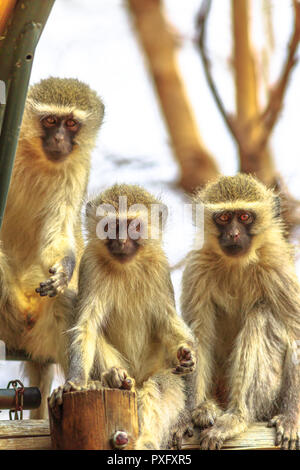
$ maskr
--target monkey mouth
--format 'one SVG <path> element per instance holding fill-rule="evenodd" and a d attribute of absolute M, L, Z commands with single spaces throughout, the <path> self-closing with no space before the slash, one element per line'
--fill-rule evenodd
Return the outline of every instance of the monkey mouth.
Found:
<path fill-rule="evenodd" d="M 133 259 L 135 253 L 111 253 L 116 260 L 118 261 L 122 264 L 126 263 Z"/>
<path fill-rule="evenodd" d="M 241 245 L 237 244 L 231 244 L 233 245 L 222 246 L 222 249 L 225 254 L 232 257 L 238 257 L 246 253 L 247 250 Z"/>
<path fill-rule="evenodd" d="M 55 162 L 59 162 L 63 161 L 67 158 L 68 154 L 68 153 L 59 150 L 55 151 L 52 150 L 50 151 L 45 150 L 45 153 L 48 160 Z"/>

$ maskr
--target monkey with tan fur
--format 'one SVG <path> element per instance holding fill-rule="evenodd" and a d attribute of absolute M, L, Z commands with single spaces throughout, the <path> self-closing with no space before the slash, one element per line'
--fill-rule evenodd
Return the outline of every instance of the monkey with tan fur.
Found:
<path fill-rule="evenodd" d="M 1 291 L 0 339 L 5 341 L 8 348 L 24 350 L 34 361 L 26 364 L 26 370 L 30 377 L 31 385 L 39 386 L 42 394 L 42 407 L 33 413 L 33 417 L 47 417 L 46 399 L 49 394 L 53 371 L 50 361 L 59 362 L 65 357 L 62 332 L 66 326 L 64 316 L 69 310 L 70 294 L 61 299 L 60 294 L 71 281 L 70 287 L 76 287 L 77 275 L 75 265 L 83 248 L 83 240 L 81 230 L 81 209 L 86 192 L 90 169 L 90 159 L 97 133 L 103 118 L 104 107 L 100 99 L 89 86 L 75 79 L 51 78 L 43 80 L 30 88 L 27 98 L 4 219 L 0 235 L 2 252 L 1 266 L 2 276 L 0 281 Z"/>
<path fill-rule="evenodd" d="M 115 185 L 87 204 L 88 242 L 81 261 L 79 276 L 79 290 L 74 312 L 75 322 L 71 331 L 70 365 L 66 384 L 55 391 L 50 400 L 51 407 L 62 403 L 64 392 L 100 386 L 135 389 L 137 394 L 140 429 L 140 435 L 135 444 L 135 449 L 155 449 L 164 448 L 170 440 L 172 432 L 184 414 L 186 400 L 184 376 L 194 371 L 193 335 L 176 312 L 168 263 L 161 246 L 161 215 L 156 218 L 151 207 L 156 207 L 164 214 L 165 206 L 139 186 L 125 185 Z"/>
<path fill-rule="evenodd" d="M 223 177 L 210 184 L 196 195 L 195 202 L 204 204 L 204 243 L 202 249 L 190 252 L 183 277 L 182 292 L 182 309 L 183 317 L 192 329 L 199 341 L 197 361 L 200 369 L 197 379 L 196 396 L 197 406 L 193 413 L 194 423 L 204 429 L 200 436 L 200 446 L 204 449 L 219 449 L 224 441 L 245 430 L 249 423 L 258 420 L 269 420 L 269 425 L 276 427 L 276 444 L 285 449 L 300 449 L 299 413 L 300 409 L 300 368 L 295 347 L 300 338 L 300 290 L 295 271 L 291 247 L 284 237 L 284 229 L 278 211 L 278 197 L 270 190 L 250 176 L 240 174 L 234 177 Z"/>

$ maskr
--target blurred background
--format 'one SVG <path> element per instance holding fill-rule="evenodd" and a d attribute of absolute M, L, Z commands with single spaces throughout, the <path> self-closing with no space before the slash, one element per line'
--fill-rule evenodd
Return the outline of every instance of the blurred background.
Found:
<path fill-rule="evenodd" d="M 103 99 L 106 109 L 105 118 L 93 155 L 89 192 L 98 192 L 116 182 L 140 183 L 169 205 L 170 213 L 164 243 L 171 266 L 178 310 L 182 269 L 181 261 L 192 246 L 193 228 L 191 223 L 182 224 L 182 206 L 194 190 L 219 174 L 234 175 L 239 169 L 256 174 L 265 183 L 282 192 L 284 216 L 291 234 L 295 234 L 300 221 L 298 202 L 300 198 L 300 147 L 299 143 L 300 101 L 300 68 L 296 61 L 300 30 L 300 3 L 295 0 L 225 0 L 219 1 L 179 0 L 56 0 L 36 51 L 31 79 L 31 84 L 49 76 L 75 77 L 88 83 Z M 23 378 L 19 362 L 0 362 L 0 389 L 12 378 Z M 0 419 L 7 419 L 7 412 L 1 412 Z M 63 380 L 58 376 L 53 387 Z"/>

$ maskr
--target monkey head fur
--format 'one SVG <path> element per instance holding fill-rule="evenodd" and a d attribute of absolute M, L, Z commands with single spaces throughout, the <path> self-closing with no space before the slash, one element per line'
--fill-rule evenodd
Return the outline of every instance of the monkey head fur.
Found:
<path fill-rule="evenodd" d="M 261 250 L 266 245 L 266 241 L 271 235 L 274 242 L 276 238 L 283 239 L 283 225 L 279 216 L 278 205 L 279 197 L 271 190 L 267 188 L 253 177 L 245 174 L 239 174 L 233 177 L 223 176 L 209 184 L 195 196 L 195 202 L 204 204 L 204 241 L 203 250 L 208 250 L 224 259 L 226 263 L 246 264 L 258 260 Z"/>
<path fill-rule="evenodd" d="M 43 80 L 29 88 L 20 135 L 23 150 L 27 149 L 27 158 L 38 158 L 51 167 L 63 162 L 68 162 L 72 153 L 72 158 L 76 158 L 77 148 L 81 154 L 80 158 L 90 152 L 94 145 L 97 132 L 102 122 L 104 113 L 104 106 L 97 94 L 84 83 L 72 78 L 67 79 L 51 77 Z"/>
<path fill-rule="evenodd" d="M 133 260 L 138 260 L 141 253 L 144 260 L 148 253 L 150 257 L 152 249 L 160 245 L 162 237 L 162 232 L 167 214 L 167 207 L 144 189 L 136 185 L 116 184 L 86 204 L 86 224 L 89 236 L 89 240 L 93 241 L 94 247 L 101 257 L 113 264 L 117 266 L 130 264 Z"/>

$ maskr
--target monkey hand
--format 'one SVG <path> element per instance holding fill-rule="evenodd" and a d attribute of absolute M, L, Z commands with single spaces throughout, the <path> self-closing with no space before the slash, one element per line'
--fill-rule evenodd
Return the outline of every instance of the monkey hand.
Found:
<path fill-rule="evenodd" d="M 65 384 L 58 387 L 53 391 L 49 399 L 49 405 L 52 409 L 53 408 L 57 405 L 62 405 L 63 401 L 63 394 L 69 392 L 74 391 L 87 390 L 87 388 L 86 384 L 79 382 L 81 381 L 73 380 L 67 380 Z"/>
<path fill-rule="evenodd" d="M 69 281 L 68 279 L 68 275 L 65 270 L 61 263 L 57 263 L 49 269 L 49 273 L 53 275 L 49 279 L 45 281 L 40 283 L 40 286 L 35 291 L 41 295 L 39 296 L 45 296 L 54 297 L 59 293 L 64 291 L 67 286 Z"/>
<path fill-rule="evenodd" d="M 135 385 L 135 380 L 129 376 L 126 370 L 121 368 L 116 367 L 112 367 L 112 368 L 102 374 L 102 383 L 104 387 L 121 389 L 130 390 L 134 391 Z"/>
<path fill-rule="evenodd" d="M 195 358 L 195 354 L 193 350 L 186 345 L 182 346 L 180 346 L 177 352 L 177 357 L 179 361 L 179 364 L 172 372 L 176 374 L 187 374 L 193 372 L 195 368 L 196 359 Z"/>
<path fill-rule="evenodd" d="M 194 424 L 199 427 L 203 429 L 213 425 L 218 416 L 222 414 L 221 408 L 212 400 L 206 400 L 196 407 L 192 413 L 192 419 Z"/>
<path fill-rule="evenodd" d="M 286 415 L 281 414 L 273 417 L 268 423 L 268 427 L 275 427 L 276 430 L 275 445 L 278 446 L 280 445 L 282 450 L 300 450 L 300 428 L 298 422 L 293 417 Z"/>

